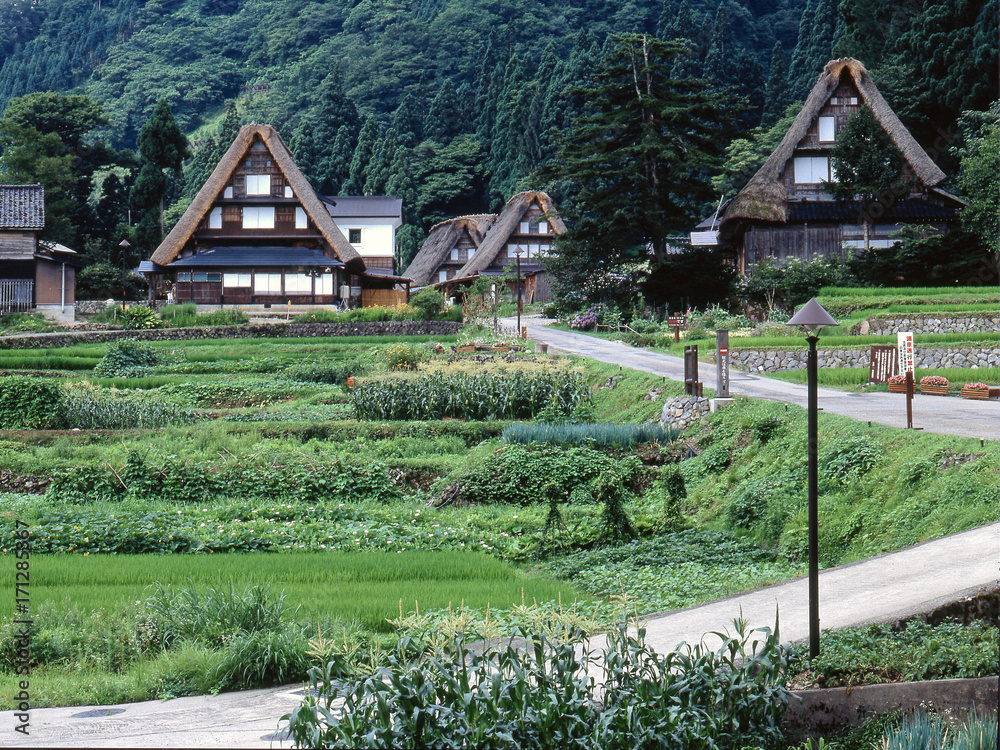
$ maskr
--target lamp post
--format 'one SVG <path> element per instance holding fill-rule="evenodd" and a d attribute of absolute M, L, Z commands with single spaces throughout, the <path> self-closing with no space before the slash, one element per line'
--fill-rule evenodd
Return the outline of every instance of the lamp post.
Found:
<path fill-rule="evenodd" d="M 122 261 L 122 279 L 123 301 L 123 309 L 125 305 L 127 280 L 126 269 L 126 256 L 130 244 L 126 238 L 119 243 L 119 247 L 121 247 Z"/>
<path fill-rule="evenodd" d="M 513 251 L 516 258 L 517 268 L 517 291 L 516 295 L 517 315 L 517 336 L 521 337 L 522 333 L 521 322 L 521 257 L 525 250 L 518 244 Z"/>
<path fill-rule="evenodd" d="M 788 321 L 788 325 L 798 325 L 806 329 L 809 348 L 807 364 L 808 422 L 808 523 L 809 569 L 808 577 L 809 607 L 810 657 L 814 659 L 819 655 L 820 645 L 818 577 L 818 479 L 817 456 L 817 368 L 818 357 L 816 347 L 819 332 L 823 327 L 838 324 L 814 298 L 808 302 Z"/>

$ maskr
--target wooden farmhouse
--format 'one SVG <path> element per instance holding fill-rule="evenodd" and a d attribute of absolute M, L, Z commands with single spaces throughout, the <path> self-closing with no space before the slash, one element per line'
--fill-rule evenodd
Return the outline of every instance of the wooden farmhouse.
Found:
<path fill-rule="evenodd" d="M 849 58 L 829 61 L 781 143 L 743 189 L 723 209 L 718 221 L 718 244 L 733 250 L 741 274 L 763 258 L 772 257 L 780 263 L 792 257 L 808 260 L 816 256 L 842 256 L 865 247 L 860 201 L 837 201 L 830 196 L 824 183 L 837 178 L 831 169 L 830 153 L 849 117 L 865 104 L 905 158 L 906 193 L 884 197 L 868 222 L 870 247 L 891 247 L 894 233 L 907 224 L 921 224 L 945 233 L 955 222 L 963 201 L 938 187 L 946 177 L 895 115 L 860 62 Z M 699 230 L 712 230 L 708 222 L 703 222 Z"/>
<path fill-rule="evenodd" d="M 551 298 L 541 259 L 551 251 L 553 239 L 565 231 L 565 226 L 548 195 L 540 191 L 525 191 L 512 197 L 499 215 L 491 214 L 460 217 L 435 225 L 411 263 L 402 275 L 412 279 L 415 286 L 434 285 L 449 294 L 459 287 L 470 283 L 479 276 L 500 276 L 515 267 L 520 255 L 523 297 L 526 302 L 545 301 Z"/>
<path fill-rule="evenodd" d="M 75 281 L 76 269 L 80 264 L 75 258 L 75 252 L 61 245 L 45 243 L 39 239 L 45 225 L 44 187 L 37 185 L 0 185 L 0 314 L 12 312 L 38 312 L 51 319 L 61 322 L 72 322 L 75 318 Z"/>
<path fill-rule="evenodd" d="M 212 306 L 234 305 L 254 309 L 293 305 L 363 305 L 394 304 L 406 301 L 405 280 L 392 275 L 392 267 L 367 269 L 366 256 L 378 265 L 390 241 L 393 245 L 396 222 L 386 217 L 351 217 L 343 214 L 343 203 L 356 198 L 323 198 L 316 193 L 299 169 L 278 132 L 268 125 L 247 125 L 239 134 L 174 228 L 140 269 L 150 280 L 150 300 L 172 287 L 176 301 Z M 388 240 L 384 234 L 373 227 L 388 225 Z M 385 204 L 397 199 L 377 198 L 385 212 Z M 338 220 L 346 227 L 349 237 L 338 226 Z M 371 243 L 364 236 L 367 228 Z"/>

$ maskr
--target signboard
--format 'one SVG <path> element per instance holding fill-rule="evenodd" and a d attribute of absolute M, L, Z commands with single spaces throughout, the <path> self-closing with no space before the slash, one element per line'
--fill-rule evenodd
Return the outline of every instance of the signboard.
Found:
<path fill-rule="evenodd" d="M 718 231 L 704 231 L 700 232 L 690 232 L 690 244 L 693 246 L 718 246 Z"/>
<path fill-rule="evenodd" d="M 669 327 L 686 327 L 687 325 L 686 316 L 682 315 L 669 315 L 667 321 Z"/>
<path fill-rule="evenodd" d="M 898 365 L 898 373 L 903 374 L 914 371 L 914 355 L 913 336 L 912 332 L 898 332 L 897 337 Z"/>
<path fill-rule="evenodd" d="M 869 383 L 887 383 L 889 377 L 897 373 L 898 369 L 898 349 L 894 346 L 876 346 L 871 346 L 870 360 Z"/>
<path fill-rule="evenodd" d="M 729 350 L 728 343 L 729 333 L 728 329 L 718 329 L 716 333 L 717 353 L 716 351 L 717 374 L 717 379 L 716 398 L 729 398 L 729 382 L 730 378 L 729 355 Z"/>

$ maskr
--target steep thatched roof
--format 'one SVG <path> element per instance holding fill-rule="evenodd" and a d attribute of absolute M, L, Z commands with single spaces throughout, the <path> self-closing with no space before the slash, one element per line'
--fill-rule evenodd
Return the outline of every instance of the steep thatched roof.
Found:
<path fill-rule="evenodd" d="M 491 227 L 482 244 L 473 257 L 456 273 L 456 278 L 476 275 L 491 265 L 512 234 L 516 232 L 523 217 L 533 202 L 537 201 L 553 229 L 554 235 L 565 233 L 565 224 L 558 215 L 553 203 L 547 194 L 541 191 L 526 191 L 514 195 L 507 203 L 496 221 Z"/>
<path fill-rule="evenodd" d="M 432 283 L 434 275 L 440 266 L 449 256 L 451 249 L 455 247 L 463 232 L 468 233 L 477 251 L 491 226 L 498 217 L 494 214 L 483 214 L 458 217 L 434 225 L 420 249 L 402 275 L 411 279 L 417 287 Z"/>
<path fill-rule="evenodd" d="M 944 180 L 945 176 L 900 121 L 880 93 L 863 65 L 855 59 L 844 58 L 828 62 L 797 116 L 779 145 L 762 166 L 724 211 L 722 221 L 742 218 L 784 223 L 787 219 L 787 193 L 780 181 L 780 176 L 787 162 L 817 116 L 838 86 L 842 75 L 846 72 L 852 79 L 864 102 L 871 109 L 879 123 L 902 153 L 917 178 L 929 188 Z"/>
<path fill-rule="evenodd" d="M 306 212 L 337 256 L 354 273 L 365 271 L 364 261 L 336 226 L 330 214 L 296 164 L 278 132 L 269 125 L 247 125 L 242 128 L 234 141 L 181 218 L 152 255 L 150 260 L 155 264 L 166 265 L 175 259 L 192 236 L 223 191 L 237 166 L 249 150 L 256 138 L 261 139 Z"/>

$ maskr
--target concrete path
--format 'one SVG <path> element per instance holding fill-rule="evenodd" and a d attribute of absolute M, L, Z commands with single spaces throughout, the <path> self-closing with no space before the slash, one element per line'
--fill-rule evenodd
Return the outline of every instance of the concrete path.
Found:
<path fill-rule="evenodd" d="M 610 341 L 583 334 L 547 328 L 548 319 L 522 318 L 530 339 L 549 344 L 549 350 L 589 357 L 596 360 L 664 376 L 677 381 L 684 381 L 684 365 L 681 357 L 633 347 L 620 342 Z M 993 440 L 1000 439 L 1000 401 L 975 401 L 953 397 L 927 396 L 916 394 L 913 403 L 914 426 L 929 432 Z M 853 393 L 827 388 L 818 388 L 818 402 L 820 409 L 862 421 L 870 421 L 894 427 L 906 428 L 905 395 L 889 393 Z M 731 373 L 730 390 L 732 394 L 806 406 L 806 386 L 742 372 L 734 369 Z M 714 366 L 701 363 L 700 376 L 706 387 L 715 387 L 716 377 Z"/>
<path fill-rule="evenodd" d="M 280 718 L 300 704 L 303 686 L 297 686 L 113 706 L 40 709 L 30 711 L 30 737 L 15 734 L 13 713 L 4 712 L 0 735 L 1 747 L 180 748 L 249 748 L 290 747 L 289 741 L 272 740 Z M 997 582 L 998 523 L 820 573 L 820 627 L 830 630 L 848 625 L 890 620 L 928 610 L 940 604 L 959 599 L 963 592 L 979 589 Z M 806 640 L 808 633 L 808 600 L 806 579 L 800 579 L 688 609 L 653 616 L 647 620 L 647 643 L 665 653 L 682 642 L 697 643 L 707 632 L 732 630 L 733 620 L 742 614 L 753 627 L 774 626 L 777 610 L 782 641 Z M 597 638 L 591 645 L 600 648 L 603 639 Z M 705 643 L 718 643 L 710 635 Z"/>

